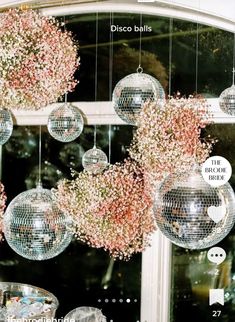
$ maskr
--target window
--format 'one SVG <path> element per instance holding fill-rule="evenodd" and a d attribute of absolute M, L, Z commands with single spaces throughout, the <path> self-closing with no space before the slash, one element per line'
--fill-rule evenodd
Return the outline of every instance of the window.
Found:
<path fill-rule="evenodd" d="M 186 317 L 207 322 L 203 317 L 208 307 L 200 307 L 204 296 L 192 290 L 192 263 L 190 268 L 189 253 L 174 246 L 171 258 L 171 245 L 158 231 L 153 237 L 152 246 L 142 255 L 137 255 L 129 262 L 112 262 L 103 251 L 89 248 L 76 242 L 72 243 L 64 253 L 54 259 L 44 262 L 30 262 L 21 258 L 11 251 L 7 245 L 3 244 L 0 265 L 1 279 L 30 283 L 52 291 L 59 298 L 60 304 L 57 317 L 63 316 L 70 310 L 81 305 L 101 307 L 109 320 L 117 321 L 168 322 L 170 316 L 172 321 L 178 322 L 182 315 L 182 308 L 193 308 L 195 314 Z M 133 31 L 126 33 L 118 31 L 113 32 L 113 45 L 112 72 L 109 68 L 110 32 L 110 13 L 99 13 L 98 74 L 97 102 L 94 102 L 95 82 L 95 31 L 96 13 L 66 15 L 66 27 L 73 32 L 80 45 L 81 66 L 76 75 L 80 82 L 75 92 L 68 96 L 69 101 L 75 101 L 85 114 L 87 123 L 83 134 L 75 143 L 61 144 L 53 140 L 43 127 L 43 180 L 46 187 L 50 188 L 63 176 L 69 177 L 70 167 L 81 170 L 81 156 L 84 150 L 92 147 L 93 131 L 91 124 L 99 124 L 97 140 L 101 148 L 108 152 L 108 124 L 112 124 L 112 163 L 123 159 L 132 136 L 132 128 L 124 125 L 114 113 L 110 101 L 112 89 L 121 78 L 135 71 L 139 63 L 139 34 L 133 28 L 139 25 L 139 14 L 118 12 L 113 14 L 113 25 L 118 26 L 131 26 Z M 48 115 L 52 107 L 48 107 L 44 110 L 37 112 L 14 112 L 18 126 L 14 128 L 13 136 L 3 148 L 2 155 L 2 176 L 7 192 L 9 201 L 20 192 L 33 187 L 37 176 L 37 161 L 38 124 L 46 125 Z M 234 120 L 219 111 L 217 98 L 221 91 L 231 85 L 233 34 L 199 23 L 198 64 L 198 92 L 204 94 L 210 101 L 217 122 L 229 123 Z M 195 23 L 174 18 L 172 40 L 172 71 L 171 94 L 180 90 L 182 94 L 188 95 L 195 91 L 196 73 L 196 44 L 197 28 Z M 168 75 L 169 65 L 169 18 L 145 14 L 143 18 L 143 24 L 151 28 L 142 33 L 142 64 L 144 71 L 159 79 L 167 94 L 169 83 Z M 221 143 L 215 152 L 226 157 L 225 151 L 231 153 L 233 125 L 215 125 L 208 129 L 212 133 L 220 133 Z M 196 263 L 204 258 L 199 252 L 195 252 L 191 255 Z M 232 249 L 226 263 L 229 270 L 232 265 Z M 170 276 L 171 270 L 173 295 L 170 302 Z M 226 314 L 232 316 L 231 304 Z M 234 300 L 229 294 L 228 304 Z M 232 162 L 233 158 L 230 154 L 227 158 Z M 231 291 L 233 286 L 232 281 L 229 286 Z M 51 281 L 46 283 L 45 276 Z M 229 146 L 225 150 L 225 142 Z"/>

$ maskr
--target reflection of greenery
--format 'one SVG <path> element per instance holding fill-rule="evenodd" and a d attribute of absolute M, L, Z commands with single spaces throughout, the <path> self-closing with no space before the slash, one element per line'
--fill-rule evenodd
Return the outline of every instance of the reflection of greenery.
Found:
<path fill-rule="evenodd" d="M 224 31 L 211 27 L 199 25 L 198 64 L 198 92 L 203 93 L 207 95 L 218 96 L 222 90 L 230 85 L 231 81 L 232 57 L 233 46 L 232 33 Z M 174 19 L 173 24 L 172 40 L 173 42 L 171 65 L 172 65 L 172 87 L 171 92 L 173 93 L 179 90 L 183 94 L 191 94 L 195 91 L 196 73 L 196 49 L 197 27 L 196 23 Z M 95 48 L 95 33 L 96 13 L 84 15 L 75 15 L 68 17 L 68 29 L 72 30 L 79 41 L 80 47 L 81 64 L 78 77 L 80 82 L 75 93 L 69 95 L 70 99 L 79 100 L 94 100 L 94 94 Z M 142 32 L 142 64 L 145 72 L 150 74 L 158 78 L 165 88 L 167 85 L 167 78 L 169 62 L 169 18 L 153 16 L 143 15 L 143 24 L 151 27 L 153 32 Z M 139 37 L 139 33 L 133 32 L 124 33 L 122 32 L 113 32 L 113 46 L 114 52 L 112 89 L 122 77 L 134 72 L 138 66 Z M 109 51 L 110 47 L 110 14 L 99 14 L 98 60 L 98 100 L 108 100 L 110 95 L 109 85 L 110 79 Z M 121 26 L 130 26 L 139 25 L 139 15 L 127 13 L 114 13 L 114 24 Z"/>
<path fill-rule="evenodd" d="M 115 84 L 128 74 L 135 73 L 139 65 L 139 51 L 133 48 L 123 46 L 118 49 L 114 54 L 113 59 L 113 71 L 112 82 L 114 88 Z M 163 65 L 160 61 L 155 54 L 146 51 L 142 51 L 141 56 L 141 64 L 143 68 L 145 73 L 149 74 L 158 79 L 164 88 L 168 86 L 167 73 Z M 101 54 L 99 58 L 99 67 L 98 96 L 99 100 L 105 100 L 109 98 L 109 79 L 108 70 L 104 67 L 109 65 L 109 55 L 108 50 L 104 48 L 100 50 Z"/>
<path fill-rule="evenodd" d="M 130 73 L 130 71 L 135 72 L 139 64 L 139 51 L 128 47 L 122 47 L 114 56 L 114 65 L 120 67 L 114 70 L 114 79 L 120 79 L 124 77 Z M 141 51 L 141 64 L 144 70 L 144 72 L 149 74 L 157 78 L 165 89 L 168 83 L 166 70 L 155 54 L 145 51 Z"/>

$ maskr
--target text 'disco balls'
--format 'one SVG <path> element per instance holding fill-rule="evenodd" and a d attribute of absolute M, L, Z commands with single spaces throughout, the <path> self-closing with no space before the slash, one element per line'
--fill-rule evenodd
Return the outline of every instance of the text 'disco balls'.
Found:
<path fill-rule="evenodd" d="M 11 135 L 13 130 L 13 122 L 11 114 L 8 110 L 0 108 L 0 145 L 2 145 L 7 142 Z"/>
<path fill-rule="evenodd" d="M 11 201 L 4 216 L 4 231 L 5 237 L 10 247 L 17 253 L 23 257 L 33 260 L 44 260 L 55 257 L 63 251 L 69 244 L 72 238 L 71 225 L 71 221 L 69 217 L 58 209 L 53 199 L 51 191 L 47 189 L 43 189 L 40 185 L 38 187 L 21 193 Z"/>
<path fill-rule="evenodd" d="M 177 174 L 167 177 L 156 194 L 154 212 L 158 226 L 162 233 L 174 243 L 179 246 L 191 249 L 201 249 L 213 246 L 222 240 L 230 231 L 234 225 L 235 217 L 235 199 L 233 190 L 228 183 L 219 187 L 212 187 L 203 180 L 200 169 L 194 169 L 191 174 Z"/>
<path fill-rule="evenodd" d="M 113 102 L 114 108 L 118 116 L 125 122 L 131 125 L 136 125 L 137 117 L 144 103 L 148 101 L 153 102 L 157 102 L 161 105 L 163 105 L 165 101 L 165 93 L 163 88 L 159 81 L 153 77 L 145 73 L 137 72 L 138 73 L 133 73 L 127 76 L 118 82 L 114 89 L 113 94 Z"/>
<path fill-rule="evenodd" d="M 222 111 L 230 115 L 235 116 L 235 85 L 232 85 L 232 86 L 224 90 L 221 94 L 219 98 L 219 104 Z"/>
<path fill-rule="evenodd" d="M 63 142 L 70 142 L 74 140 L 82 133 L 84 124 L 83 118 L 81 113 L 77 107 L 67 103 L 54 109 L 49 116 L 47 125 L 50 135 L 57 140 Z"/>
<path fill-rule="evenodd" d="M 108 161 L 106 154 L 101 150 L 95 147 L 93 147 L 93 148 L 85 152 L 82 158 L 82 164 L 85 170 L 91 172 L 89 173 L 97 174 L 101 172 L 107 167 Z"/>

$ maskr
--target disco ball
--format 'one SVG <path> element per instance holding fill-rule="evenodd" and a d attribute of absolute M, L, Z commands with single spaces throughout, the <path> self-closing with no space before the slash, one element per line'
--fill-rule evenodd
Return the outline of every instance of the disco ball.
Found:
<path fill-rule="evenodd" d="M 147 101 L 154 102 L 158 102 L 162 106 L 165 101 L 165 93 L 163 88 L 159 81 L 153 77 L 147 74 L 141 72 L 137 72 L 129 75 L 120 80 L 115 87 L 113 93 L 113 102 L 114 108 L 119 117 L 125 122 L 131 125 L 136 125 L 137 117 L 140 111 L 143 104 Z"/>
<path fill-rule="evenodd" d="M 230 115 L 235 116 L 235 85 L 232 85 L 232 86 L 224 90 L 221 94 L 219 98 L 219 104 L 222 111 Z"/>
<path fill-rule="evenodd" d="M 11 114 L 8 110 L 0 108 L 0 145 L 2 145 L 7 142 L 11 135 L 13 130 L 13 122 Z"/>
<path fill-rule="evenodd" d="M 219 187 L 213 187 L 205 182 L 201 174 L 201 169 L 196 169 L 190 174 L 178 174 L 171 175 L 164 180 L 155 196 L 154 211 L 157 224 L 162 233 L 175 244 L 182 247 L 192 249 L 201 249 L 209 247 L 218 243 L 228 234 L 234 225 L 235 217 L 235 198 L 233 190 L 229 183 Z"/>
<path fill-rule="evenodd" d="M 63 142 L 70 142 L 76 139 L 82 132 L 84 124 L 83 118 L 81 113 L 78 108 L 70 104 L 66 103 L 65 104 L 54 109 L 49 116 L 47 125 L 50 135 L 57 140 Z"/>
<path fill-rule="evenodd" d="M 97 174 L 103 171 L 106 167 L 108 163 L 108 160 L 106 155 L 102 150 L 98 149 L 95 147 L 92 148 L 85 152 L 82 158 L 82 164 L 85 170 L 86 170 L 94 174 Z"/>
<path fill-rule="evenodd" d="M 11 201 L 5 213 L 3 222 L 4 228 L 4 235 L 10 247 L 17 253 L 23 257 L 33 260 L 44 260 L 52 258 L 61 253 L 69 244 L 72 238 L 71 225 L 71 221 L 69 217 L 58 209 L 53 199 L 51 191 L 38 185 L 37 188 L 32 189 L 21 193 Z"/>

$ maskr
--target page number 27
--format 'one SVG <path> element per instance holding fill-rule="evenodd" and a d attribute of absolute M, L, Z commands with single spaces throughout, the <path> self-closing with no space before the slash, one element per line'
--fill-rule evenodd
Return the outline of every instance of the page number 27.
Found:
<path fill-rule="evenodd" d="M 215 317 L 219 317 L 221 315 L 221 311 L 219 310 L 216 310 L 212 311 L 212 316 Z"/>

